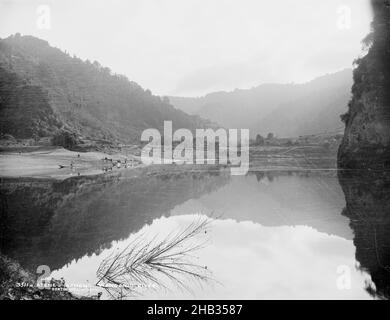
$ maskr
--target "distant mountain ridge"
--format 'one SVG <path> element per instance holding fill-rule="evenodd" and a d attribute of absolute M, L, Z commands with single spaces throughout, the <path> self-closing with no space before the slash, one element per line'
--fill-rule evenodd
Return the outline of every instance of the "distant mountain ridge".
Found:
<path fill-rule="evenodd" d="M 352 69 L 346 69 L 336 73 L 325 75 L 303 84 L 263 84 L 251 89 L 237 89 L 231 92 L 217 92 L 208 94 L 203 97 L 194 98 L 178 97 L 169 97 L 171 103 L 176 107 L 188 113 L 198 115 L 209 120 L 216 121 L 221 125 L 228 128 L 249 128 L 253 137 L 258 133 L 265 135 L 270 131 L 281 137 L 287 137 L 303 135 L 335 130 L 340 130 L 344 126 L 339 115 L 345 113 L 350 96 L 352 81 Z"/>
<path fill-rule="evenodd" d="M 138 142 L 142 131 L 147 128 L 154 128 L 162 130 L 164 120 L 172 120 L 174 128 L 186 128 L 191 129 L 208 127 L 209 123 L 198 116 L 192 116 L 174 108 L 168 100 L 153 95 L 149 90 L 145 90 L 136 83 L 128 80 L 125 76 L 113 74 L 109 69 L 102 66 L 97 62 L 83 61 L 49 45 L 46 41 L 30 36 L 16 35 L 0 40 L 0 133 L 11 135 L 17 138 L 49 137 L 59 132 L 68 132 L 75 135 L 81 139 L 100 140 L 114 142 Z"/>

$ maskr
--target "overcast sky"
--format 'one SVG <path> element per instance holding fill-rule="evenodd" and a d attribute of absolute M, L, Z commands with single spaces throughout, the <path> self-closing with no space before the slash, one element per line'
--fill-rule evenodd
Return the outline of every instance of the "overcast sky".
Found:
<path fill-rule="evenodd" d="M 248 88 L 266 82 L 304 82 L 322 74 L 334 72 L 352 66 L 352 62 L 361 52 L 361 40 L 368 33 L 371 14 L 368 0 L 330 0 L 324 1 L 302 0 L 127 0 L 120 1 L 84 0 L 0 0 L 0 37 L 4 38 L 16 32 L 33 35 L 47 40 L 53 45 L 85 59 L 95 60 L 147 88 L 156 94 L 190 96 L 199 95 L 218 90 L 231 90 L 235 88 Z M 38 5 L 49 5 L 51 18 L 49 29 L 42 29 L 42 11 L 38 10 Z"/>

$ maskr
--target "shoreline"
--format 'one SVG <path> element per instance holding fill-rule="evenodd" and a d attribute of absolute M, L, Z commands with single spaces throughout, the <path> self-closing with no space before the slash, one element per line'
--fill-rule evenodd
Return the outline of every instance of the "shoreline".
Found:
<path fill-rule="evenodd" d="M 60 290 L 56 287 L 50 288 L 41 288 L 37 286 L 38 277 L 25 269 L 21 267 L 19 263 L 5 256 L 0 253 L 0 301 L 3 300 L 98 300 L 101 296 L 85 296 L 77 295 L 69 291 L 66 287 Z M 54 279 L 54 281 L 60 281 Z"/>
<path fill-rule="evenodd" d="M 72 293 L 67 287 L 61 288 L 55 286 L 41 287 L 37 286 L 38 276 L 21 267 L 19 263 L 5 256 L 0 253 L 0 301 L 3 300 L 100 300 L 100 295 L 83 296 Z M 60 282 L 60 280 L 53 279 L 53 282 Z"/>
<path fill-rule="evenodd" d="M 72 151 L 59 147 L 24 147 L 20 148 L 0 148 L 0 178 L 34 178 L 62 180 L 73 177 L 94 175 L 121 171 L 126 169 L 132 169 L 141 167 L 139 157 L 121 152 L 110 154 L 96 151 L 82 152 Z M 117 166 L 118 160 L 122 163 Z"/>
<path fill-rule="evenodd" d="M 209 164 L 171 164 L 162 166 L 158 164 L 143 164 L 139 156 L 119 149 L 115 152 L 105 153 L 97 151 L 78 152 L 65 149 L 61 147 L 44 147 L 20 147 L 0 148 L 0 179 L 13 179 L 17 178 L 28 179 L 54 179 L 59 181 L 74 177 L 105 175 L 110 176 L 132 171 L 142 168 L 147 168 L 151 171 L 181 171 L 185 170 L 196 171 L 224 170 L 229 169 L 231 165 Z M 338 171 L 335 150 L 327 150 L 318 146 L 302 147 L 250 147 L 249 172 L 266 171 Z"/>

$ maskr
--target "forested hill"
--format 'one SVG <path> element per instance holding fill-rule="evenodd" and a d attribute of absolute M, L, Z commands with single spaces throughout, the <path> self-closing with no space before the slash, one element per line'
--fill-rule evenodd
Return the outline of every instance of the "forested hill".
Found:
<path fill-rule="evenodd" d="M 249 128 L 253 137 L 258 133 L 265 135 L 270 131 L 281 137 L 291 137 L 341 129 L 343 124 L 339 116 L 346 112 L 352 84 L 352 69 L 346 69 L 335 73 L 322 76 L 304 84 L 263 84 L 250 89 L 239 89 L 229 92 L 215 92 L 200 98 L 170 97 L 171 103 L 176 107 L 186 112 L 214 121 L 218 120 L 218 123 L 227 128 Z"/>
<path fill-rule="evenodd" d="M 102 66 L 97 62 L 83 61 L 49 45 L 46 41 L 30 36 L 16 35 L 0 40 L 0 132 L 3 136 L 7 134 L 19 139 L 28 138 L 50 137 L 61 132 L 68 132 L 82 140 L 121 142 L 137 142 L 143 130 L 147 128 L 162 129 L 164 120 L 172 120 L 174 128 L 185 128 L 192 129 L 208 126 L 208 123 L 197 116 L 191 116 L 173 107 L 168 100 L 153 95 L 149 90 L 145 90 L 136 83 L 128 80 L 125 76 L 114 74 L 107 68 Z"/>

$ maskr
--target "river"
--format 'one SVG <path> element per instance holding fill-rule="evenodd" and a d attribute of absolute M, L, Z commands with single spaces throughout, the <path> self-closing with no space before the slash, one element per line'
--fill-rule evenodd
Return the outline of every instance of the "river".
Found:
<path fill-rule="evenodd" d="M 365 179 L 355 177 L 339 178 L 335 170 L 311 171 L 256 171 L 244 176 L 230 176 L 227 171 L 203 172 L 165 172 L 151 174 L 146 171 L 131 175 L 76 177 L 62 181 L 46 179 L 3 179 L 1 186 L 2 197 L 1 252 L 20 262 L 23 267 L 35 272 L 40 265 L 49 266 L 52 277 L 65 279 L 70 290 L 77 294 L 90 295 L 102 291 L 104 298 L 190 299 L 368 299 L 387 296 L 389 275 L 380 273 L 379 283 L 374 275 L 372 265 L 386 269 L 389 223 L 382 220 L 375 247 L 370 250 L 375 255 L 358 254 L 372 242 L 366 232 L 366 224 L 356 222 L 352 215 L 361 209 L 369 215 L 370 205 L 359 205 L 349 210 L 348 201 L 357 204 L 354 193 L 359 191 L 360 199 L 365 197 L 358 187 Z M 101 277 L 96 274 L 102 262 L 125 249 L 147 242 L 150 248 L 176 236 L 198 221 L 207 221 L 207 228 L 187 241 L 187 247 L 203 244 L 184 258 L 190 267 L 183 272 L 177 271 L 170 273 L 152 266 L 138 266 L 148 271 L 143 279 L 132 278 L 124 288 L 113 290 L 94 286 Z M 378 249 L 383 253 L 382 262 L 378 262 Z M 365 187 L 364 192 L 376 192 Z M 377 213 L 379 203 L 372 201 L 375 205 Z M 386 211 L 384 201 L 381 211 Z"/>

